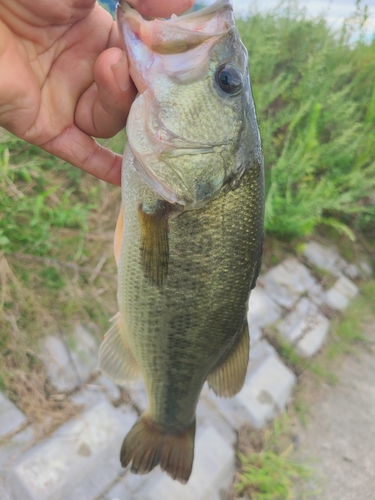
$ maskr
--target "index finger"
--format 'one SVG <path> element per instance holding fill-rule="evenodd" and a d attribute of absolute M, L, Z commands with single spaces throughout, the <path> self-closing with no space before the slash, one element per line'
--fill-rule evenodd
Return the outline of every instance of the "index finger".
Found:
<path fill-rule="evenodd" d="M 191 8 L 194 3 L 194 0 L 128 0 L 129 5 L 136 9 L 140 14 L 153 17 L 169 17 L 173 14 L 180 14 Z"/>

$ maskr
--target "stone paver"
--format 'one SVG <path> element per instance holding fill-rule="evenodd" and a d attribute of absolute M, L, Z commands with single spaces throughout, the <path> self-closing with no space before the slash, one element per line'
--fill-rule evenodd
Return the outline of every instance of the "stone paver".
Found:
<path fill-rule="evenodd" d="M 133 424 L 136 418 L 135 412 L 128 408 L 124 409 L 120 408 L 116 409 L 105 400 L 78 417 L 70 421 L 56 431 L 52 437 L 39 443 L 20 457 L 6 473 L 6 480 L 7 490 L 13 500 L 63 500 L 68 499 L 91 500 L 96 497 L 111 484 L 122 471 L 119 460 L 119 452 L 123 438 Z"/>
<path fill-rule="evenodd" d="M 135 498 L 134 497 L 128 486 L 127 482 L 121 480 L 113 486 L 110 490 L 109 492 L 104 495 L 103 500 L 132 500 Z"/>
<path fill-rule="evenodd" d="M 26 416 L 0 391 L 0 438 L 3 438 L 17 431 L 21 427 L 26 424 L 27 420 Z"/>
<path fill-rule="evenodd" d="M 325 293 L 323 287 L 317 282 L 309 289 L 307 294 L 309 299 L 317 305 L 320 306 L 324 303 L 325 297 Z"/>
<path fill-rule="evenodd" d="M 6 468 L 8 468 L 9 464 L 15 460 L 24 449 L 32 443 L 35 436 L 34 430 L 31 425 L 16 434 L 9 440 L 5 441 L 3 445 L 0 446 L 0 478 Z"/>
<path fill-rule="evenodd" d="M 17 458 L 31 445 L 34 439 L 34 430 L 30 425 L 16 434 L 9 440 L 5 441 L 0 447 L 0 500 L 12 500 L 9 495 L 8 489 L 5 484 L 5 477 L 7 469 L 9 469 Z"/>
<path fill-rule="evenodd" d="M 282 314 L 280 307 L 271 299 L 269 297 L 264 289 L 258 286 L 251 292 L 249 303 L 248 315 L 247 317 L 250 330 L 254 327 L 262 328 L 264 326 L 272 324 L 280 318 Z"/>
<path fill-rule="evenodd" d="M 289 308 L 293 306 L 300 296 L 314 286 L 316 282 L 310 273 L 308 269 L 295 258 L 289 258 L 266 273 L 261 279 L 264 284 L 267 293 L 272 300 L 283 307 Z"/>
<path fill-rule="evenodd" d="M 148 403 L 148 399 L 145 387 L 143 381 L 139 381 L 135 382 L 131 382 L 127 383 L 124 387 L 130 398 L 132 402 L 135 406 L 139 412 L 143 412 L 147 407 Z"/>
<path fill-rule="evenodd" d="M 253 371 L 258 364 L 262 362 L 265 358 L 271 355 L 277 355 L 275 350 L 273 346 L 271 346 L 269 342 L 265 339 L 261 339 L 250 348 L 250 363 L 247 371 Z"/>
<path fill-rule="evenodd" d="M 69 399 L 76 404 L 82 405 L 84 409 L 88 409 L 94 405 L 107 398 L 111 402 L 117 402 L 122 395 L 118 386 L 108 378 L 101 375 L 89 384 L 86 384 L 83 388 L 71 395 Z"/>
<path fill-rule="evenodd" d="M 249 327 L 250 344 L 250 348 L 251 348 L 262 338 L 263 334 L 261 329 L 257 326 L 252 325 L 250 326 Z"/>
<path fill-rule="evenodd" d="M 96 366 L 97 360 L 98 345 L 92 335 L 84 328 L 80 325 L 76 325 L 74 332 L 70 335 L 65 336 L 57 335 L 51 335 L 42 340 L 41 344 L 42 360 L 45 366 L 49 380 L 54 387 L 60 392 L 70 392 L 88 380 Z"/>
<path fill-rule="evenodd" d="M 342 275 L 337 281 L 332 288 L 327 291 L 325 297 L 327 305 L 334 309 L 340 310 L 344 310 L 348 306 L 350 302 L 359 292 L 358 288 L 352 281 Z"/>
<path fill-rule="evenodd" d="M 330 322 L 324 315 L 320 313 L 317 306 L 307 298 L 302 297 L 291 312 L 281 321 L 277 325 L 277 329 L 285 340 L 292 344 L 295 344 L 297 353 L 305 357 L 311 357 L 321 348 L 328 334 Z"/>
<path fill-rule="evenodd" d="M 87 381 L 96 367 L 98 358 L 98 344 L 90 332 L 81 325 L 77 324 L 74 331 L 71 335 L 66 336 L 66 341 L 69 347 L 73 361 L 77 371 L 80 383 L 83 383 Z"/>
<path fill-rule="evenodd" d="M 0 446 L 0 500 L 12 500 L 9 495 L 8 489 L 5 484 L 5 477 L 7 469 L 12 466 L 13 463 L 18 457 L 22 453 L 32 444 L 34 437 L 34 429 L 29 425 L 28 427 L 14 435 L 10 440 L 8 440 Z"/>
<path fill-rule="evenodd" d="M 212 402 L 232 427 L 237 430 L 242 426 L 250 424 L 257 428 L 261 428 L 278 413 L 284 410 L 285 406 L 291 395 L 294 386 L 296 382 L 296 376 L 282 362 L 277 355 L 271 354 L 266 357 L 252 369 L 251 363 L 244 386 L 240 392 L 233 398 L 219 398 L 209 393 L 209 397 Z"/>
<path fill-rule="evenodd" d="M 198 432 L 199 430 L 212 426 L 228 444 L 234 447 L 237 440 L 237 435 L 234 430 L 217 410 L 214 404 L 210 400 L 208 395 L 211 391 L 206 384 L 198 402 L 196 414 Z"/>
<path fill-rule="evenodd" d="M 94 383 L 100 385 L 98 386 L 103 387 L 108 396 L 111 401 L 116 401 L 121 397 L 121 393 L 119 388 L 112 380 L 108 378 L 103 375 L 100 375 Z"/>
<path fill-rule="evenodd" d="M 82 406 L 81 410 L 88 410 L 92 407 L 101 402 L 110 399 L 102 386 L 91 384 L 87 384 L 68 398 L 68 399 L 77 405 Z"/>
<path fill-rule="evenodd" d="M 73 390 L 78 386 L 80 382 L 77 371 L 73 363 L 68 346 L 60 336 L 56 335 L 50 335 L 44 339 L 41 346 L 42 358 L 48 377 L 52 385 L 60 392 L 69 392 Z"/>
<path fill-rule="evenodd" d="M 250 373 L 241 392 L 236 397 L 243 405 L 247 410 L 249 414 L 249 422 L 256 427 L 260 428 L 268 421 L 273 418 L 275 414 L 283 411 L 291 395 L 294 386 L 296 382 L 296 377 L 281 361 L 277 356 L 269 356 L 265 360 L 255 371 Z"/>
<path fill-rule="evenodd" d="M 369 262 L 365 261 L 361 261 L 360 263 L 359 261 L 359 266 L 360 272 L 363 278 L 368 279 L 370 279 L 373 275 L 373 270 Z"/>
<path fill-rule="evenodd" d="M 295 344 L 297 353 L 304 357 L 309 358 L 315 354 L 321 349 L 323 344 L 327 337 L 330 323 L 326 317 L 320 313 L 318 307 L 306 297 L 303 297 L 296 305 L 293 310 L 282 320 L 275 326 L 285 340 L 291 344 Z"/>
<path fill-rule="evenodd" d="M 300 355 L 307 358 L 314 356 L 322 347 L 328 335 L 329 331 L 330 323 L 328 319 L 322 314 L 318 313 L 314 319 L 314 323 L 308 331 L 304 333 L 303 337 L 297 342 L 296 347 L 296 352 Z"/>
<path fill-rule="evenodd" d="M 330 273 L 335 276 L 339 277 L 344 274 L 350 278 L 353 279 L 360 277 L 360 272 L 357 266 L 349 263 L 344 259 L 340 255 L 333 247 L 326 247 L 314 241 L 311 241 L 306 244 L 303 254 L 311 264 Z"/>
<path fill-rule="evenodd" d="M 291 343 L 295 343 L 300 338 L 314 325 L 314 319 L 318 312 L 318 308 L 315 304 L 305 297 L 303 297 L 296 305 L 292 311 L 282 320 L 277 325 L 277 329 L 285 340 Z"/>

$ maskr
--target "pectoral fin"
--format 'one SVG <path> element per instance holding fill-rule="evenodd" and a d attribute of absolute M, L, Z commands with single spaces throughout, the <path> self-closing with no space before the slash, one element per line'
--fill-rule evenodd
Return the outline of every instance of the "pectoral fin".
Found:
<path fill-rule="evenodd" d="M 126 344 L 121 315 L 119 312 L 112 320 L 113 324 L 106 334 L 104 340 L 101 345 L 99 351 L 99 367 L 103 374 L 107 376 L 119 384 L 123 384 L 129 381 L 138 380 L 141 376 L 141 372 L 138 364 L 132 354 L 127 344 Z"/>
<path fill-rule="evenodd" d="M 249 348 L 250 342 L 247 322 L 244 329 L 229 355 L 207 378 L 208 385 L 214 391 L 216 395 L 224 397 L 232 397 L 240 391 L 244 383 L 247 370 L 249 355 Z"/>
<path fill-rule="evenodd" d="M 162 284 L 166 278 L 168 273 L 169 248 L 168 235 L 167 202 L 159 201 L 150 211 L 141 205 L 138 210 L 141 232 L 141 256 L 143 267 L 145 277 L 158 286 Z"/>

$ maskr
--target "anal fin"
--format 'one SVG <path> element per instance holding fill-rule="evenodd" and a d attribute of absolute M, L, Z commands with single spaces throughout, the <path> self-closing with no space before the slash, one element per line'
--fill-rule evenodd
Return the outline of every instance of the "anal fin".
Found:
<path fill-rule="evenodd" d="M 244 383 L 248 365 L 250 341 L 247 321 L 242 332 L 237 341 L 224 362 L 221 362 L 207 378 L 208 385 L 214 391 L 216 395 L 224 397 L 232 397 L 240 391 Z"/>
<path fill-rule="evenodd" d="M 119 384 L 123 384 L 129 381 L 138 380 L 141 376 L 141 371 L 139 366 L 126 343 L 122 322 L 121 314 L 117 313 L 112 319 L 113 324 L 107 332 L 99 350 L 99 367 L 103 374 L 107 376 Z"/>
<path fill-rule="evenodd" d="M 150 211 L 141 205 L 138 210 L 141 233 L 141 256 L 145 277 L 158 286 L 162 284 L 166 278 L 168 273 L 169 248 L 168 235 L 167 203 L 163 201 L 159 201 Z"/>
<path fill-rule="evenodd" d="M 191 473 L 194 455 L 195 421 L 184 431 L 180 433 L 166 433 L 158 426 L 146 415 L 142 415 L 136 422 L 125 438 L 122 446 L 120 458 L 122 466 L 125 467 L 132 461 L 131 472 L 138 474 L 145 474 L 151 471 L 156 465 L 160 464 L 161 469 L 169 474 L 173 478 L 185 484 L 188 480 Z"/>

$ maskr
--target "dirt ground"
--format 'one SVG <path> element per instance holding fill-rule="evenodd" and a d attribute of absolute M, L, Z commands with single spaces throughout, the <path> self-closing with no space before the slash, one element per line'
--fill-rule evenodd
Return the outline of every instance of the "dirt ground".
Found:
<path fill-rule="evenodd" d="M 321 500 L 375 500 L 375 321 L 365 330 L 370 344 L 364 349 L 359 348 L 356 353 L 344 358 L 339 375 L 339 383 L 333 387 L 325 386 L 316 402 L 310 409 L 307 427 L 299 431 L 300 446 L 293 459 L 310 467 L 312 471 L 311 481 L 297 495 L 298 500 L 309 498 L 317 498 Z"/>

